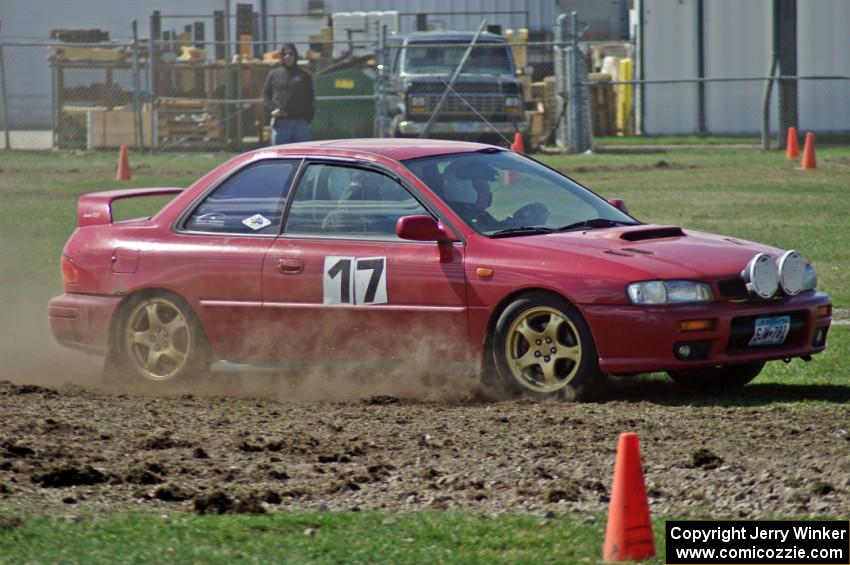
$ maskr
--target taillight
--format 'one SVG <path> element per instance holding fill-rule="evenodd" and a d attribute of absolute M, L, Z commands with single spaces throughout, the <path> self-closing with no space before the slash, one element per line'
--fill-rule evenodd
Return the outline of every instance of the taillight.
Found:
<path fill-rule="evenodd" d="M 64 285 L 65 284 L 78 284 L 80 280 L 80 271 L 70 258 L 64 255 L 61 260 L 61 272 Z"/>

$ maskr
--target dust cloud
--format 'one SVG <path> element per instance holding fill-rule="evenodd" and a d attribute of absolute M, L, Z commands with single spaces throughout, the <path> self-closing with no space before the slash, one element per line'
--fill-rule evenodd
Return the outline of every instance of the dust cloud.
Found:
<path fill-rule="evenodd" d="M 277 366 L 261 369 L 218 363 L 214 365 L 210 378 L 205 380 L 201 392 L 212 395 L 269 397 L 310 402 L 322 400 L 342 402 L 366 398 L 389 397 L 412 400 L 433 401 L 462 401 L 473 397 L 478 386 L 477 370 L 473 363 L 444 361 L 456 357 L 457 343 L 449 343 L 434 333 L 434 328 L 407 327 L 403 330 L 407 337 L 403 357 L 378 361 L 361 361 L 365 357 L 377 358 L 373 336 L 344 333 L 339 329 L 352 326 L 342 311 L 322 326 L 300 329 L 310 333 L 310 342 L 320 345 L 308 354 L 309 361 L 292 360 L 293 354 L 284 347 L 278 351 L 281 361 Z M 262 335 L 252 339 L 268 343 L 290 343 L 288 338 L 270 329 Z M 334 359 L 322 358 L 322 351 L 332 350 Z"/>
<path fill-rule="evenodd" d="M 50 331 L 47 315 L 47 303 L 52 296 L 51 289 L 41 288 L 26 288 L 23 282 L 4 289 L 4 311 L 0 321 L 0 379 L 22 384 L 55 385 L 70 383 L 86 386 L 95 385 L 99 380 L 101 364 L 100 358 L 67 349 L 56 343 Z"/>
<path fill-rule="evenodd" d="M 279 366 L 259 368 L 215 362 L 209 376 L 199 381 L 180 385 L 143 386 L 128 379 L 123 383 L 104 383 L 101 376 L 104 358 L 62 347 L 53 339 L 47 317 L 47 302 L 60 291 L 55 288 L 27 288 L 22 283 L 6 287 L 6 307 L 0 323 L 0 379 L 14 383 L 47 386 L 75 385 L 112 393 L 139 393 L 159 395 L 190 394 L 206 396 L 254 397 L 307 402 L 321 400 L 341 402 L 377 397 L 432 401 L 458 401 L 471 398 L 478 383 L 474 367 L 468 363 L 434 362 L 434 353 L 442 348 L 428 337 L 428 328 L 407 328 L 423 338 L 415 349 L 407 351 L 404 358 L 372 363 L 354 362 L 363 343 L 348 344 L 349 354 L 336 353 L 334 361 L 283 361 Z M 333 345 L 336 336 L 336 323 L 314 331 L 314 341 Z M 280 336 L 270 333 L 264 338 L 280 342 Z"/>

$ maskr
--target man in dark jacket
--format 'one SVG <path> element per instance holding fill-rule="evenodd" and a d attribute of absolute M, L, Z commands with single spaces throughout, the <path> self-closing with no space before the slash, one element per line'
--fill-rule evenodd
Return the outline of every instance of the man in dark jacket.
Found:
<path fill-rule="evenodd" d="M 272 119 L 272 145 L 304 141 L 309 141 L 311 137 L 309 125 L 314 113 L 314 98 L 313 83 L 311 75 L 297 66 L 298 54 L 295 44 L 287 43 L 281 49 L 282 66 L 271 71 L 267 76 L 263 90 L 264 103 L 271 113 Z"/>

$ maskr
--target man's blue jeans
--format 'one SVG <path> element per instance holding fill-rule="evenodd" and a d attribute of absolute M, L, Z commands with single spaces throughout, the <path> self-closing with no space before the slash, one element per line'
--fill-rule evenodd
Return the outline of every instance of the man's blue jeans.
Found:
<path fill-rule="evenodd" d="M 305 141 L 310 141 L 312 138 L 310 131 L 309 124 L 306 119 L 298 119 L 276 118 L 272 130 L 272 145 L 291 143 Z"/>

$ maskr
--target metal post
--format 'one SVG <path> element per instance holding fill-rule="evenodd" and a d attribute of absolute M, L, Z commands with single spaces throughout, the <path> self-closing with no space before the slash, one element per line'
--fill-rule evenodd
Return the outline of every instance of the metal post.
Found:
<path fill-rule="evenodd" d="M 59 136 L 58 132 L 60 115 L 60 100 L 59 96 L 60 90 L 59 84 L 61 71 L 58 67 L 59 63 L 55 55 L 50 57 L 51 75 L 51 90 L 52 110 L 51 115 L 52 121 L 51 126 L 53 147 L 56 148 L 59 146 Z"/>
<path fill-rule="evenodd" d="M 4 120 L 5 150 L 11 150 L 9 117 L 7 102 L 6 83 L 4 63 L 3 46 L 4 45 L 0 44 L 0 99 L 2 102 L 2 109 Z"/>
<path fill-rule="evenodd" d="M 644 7 L 643 0 L 636 0 L 637 22 L 635 44 L 636 43 L 633 66 L 633 80 L 638 81 L 642 81 L 645 79 L 643 50 L 644 32 Z M 633 101 L 633 106 L 634 126 L 633 130 L 635 135 L 643 135 L 645 101 L 645 87 L 643 82 L 639 82 L 634 90 Z"/>
<path fill-rule="evenodd" d="M 764 151 L 770 149 L 770 100 L 772 92 L 773 80 L 777 69 L 779 57 L 778 48 L 778 36 L 779 32 L 778 11 L 778 0 L 774 0 L 773 5 L 773 38 L 768 77 L 763 89 L 762 106 L 761 146 Z"/>
<path fill-rule="evenodd" d="M 231 27 L 230 18 L 230 0 L 225 0 L 224 19 L 224 24 L 225 56 L 225 60 L 229 60 L 231 53 L 231 47 L 230 42 L 231 36 L 230 25 Z"/>
<path fill-rule="evenodd" d="M 236 145 L 238 150 L 242 151 L 243 135 L 243 109 L 242 105 L 243 87 L 243 69 L 241 56 L 239 56 L 237 61 L 236 68 L 237 77 L 236 82 L 236 91 L 235 95 L 236 101 L 235 107 L 236 115 L 236 136 L 237 134 Z"/>
<path fill-rule="evenodd" d="M 570 15 L 569 31 L 570 35 L 569 56 L 569 68 L 570 72 L 568 76 L 569 86 L 569 100 L 568 105 L 569 109 L 570 121 L 569 128 L 570 152 L 578 152 L 581 144 L 581 103 L 579 69 L 579 59 L 581 55 L 579 50 L 577 33 L 578 29 L 577 18 L 577 12 L 573 11 Z"/>
<path fill-rule="evenodd" d="M 429 120 L 419 138 L 426 138 L 429 134 L 432 127 L 443 107 L 450 91 L 451 91 L 469 56 L 480 35 L 486 27 L 486 18 L 480 22 L 479 27 L 467 48 L 467 49 L 454 72 L 441 97 Z"/>
<path fill-rule="evenodd" d="M 376 137 L 382 138 L 387 136 L 387 116 L 386 93 L 386 86 L 385 82 L 389 57 L 387 55 L 387 25 L 381 26 L 379 21 L 375 24 L 379 28 L 378 39 L 379 43 L 378 48 L 378 61 L 376 86 L 377 94 L 375 104 L 376 119 L 375 126 L 375 133 Z"/>
<path fill-rule="evenodd" d="M 697 0 L 696 7 L 696 16 L 697 20 L 696 24 L 697 58 L 697 76 L 701 79 L 705 78 L 705 51 L 704 46 L 705 42 L 704 23 L 704 0 Z M 697 84 L 697 93 L 698 117 L 697 132 L 699 136 L 703 136 L 707 133 L 706 118 L 706 100 L 705 83 L 700 80 Z"/>
<path fill-rule="evenodd" d="M 141 105 L 140 100 L 140 92 L 141 86 L 140 82 L 138 33 L 137 20 L 133 20 L 131 25 L 133 38 L 132 44 L 133 100 L 135 119 L 135 138 L 136 150 L 142 150 L 144 142 Z"/>
<path fill-rule="evenodd" d="M 156 73 L 155 64 L 158 54 L 157 44 L 158 40 L 151 34 L 149 46 L 148 65 L 148 91 L 149 93 L 148 100 L 150 111 L 151 145 L 150 149 L 152 153 L 156 151 L 158 143 L 157 118 L 156 105 Z M 154 18 L 152 15 L 152 22 Z"/>
<path fill-rule="evenodd" d="M 267 19 L 268 15 L 267 4 L 267 0 L 260 0 L 260 30 L 262 38 L 261 48 L 263 53 L 268 52 L 268 32 Z"/>
<path fill-rule="evenodd" d="M 566 113 L 567 105 L 567 97 L 566 48 L 564 44 L 566 38 L 567 26 L 566 24 L 567 14 L 560 14 L 556 20 L 554 54 L 555 72 L 556 107 L 555 119 L 556 145 L 562 148 L 567 146 L 567 140 L 566 136 L 567 128 L 567 117 Z"/>
<path fill-rule="evenodd" d="M 778 5 L 773 6 L 777 13 L 773 18 L 777 29 L 773 38 L 778 60 L 777 103 L 778 117 L 777 140 L 778 148 L 782 149 L 786 148 L 788 127 L 798 127 L 799 99 L 798 87 L 799 83 L 797 79 L 785 79 L 786 76 L 798 76 L 798 35 L 797 31 L 798 13 L 798 0 L 778 0 Z"/>

